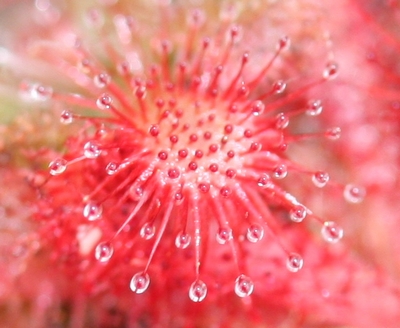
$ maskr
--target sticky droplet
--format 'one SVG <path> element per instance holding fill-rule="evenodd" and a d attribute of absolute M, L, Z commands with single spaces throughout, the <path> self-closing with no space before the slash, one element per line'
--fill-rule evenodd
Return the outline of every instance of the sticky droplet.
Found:
<path fill-rule="evenodd" d="M 130 289 L 134 292 L 138 294 L 141 294 L 146 291 L 149 286 L 150 282 L 150 278 L 148 274 L 143 272 L 142 272 L 135 274 L 132 278 L 130 282 Z"/>
<path fill-rule="evenodd" d="M 316 187 L 320 188 L 324 187 L 328 183 L 329 179 L 330 178 L 328 173 L 323 171 L 316 171 L 312 176 L 312 181 Z"/>
<path fill-rule="evenodd" d="M 67 167 L 67 161 L 64 159 L 60 158 L 53 161 L 49 164 L 49 173 L 54 176 L 62 174 L 66 169 Z"/>
<path fill-rule="evenodd" d="M 110 83 L 111 79 L 111 77 L 106 73 L 102 73 L 95 75 L 93 79 L 94 85 L 98 88 L 104 88 Z"/>
<path fill-rule="evenodd" d="M 103 94 L 97 99 L 96 103 L 97 107 L 102 110 L 107 110 L 111 108 L 112 100 L 111 96 L 107 94 Z"/>
<path fill-rule="evenodd" d="M 274 168 L 273 173 L 273 177 L 277 179 L 282 179 L 286 177 L 288 173 L 288 170 L 286 165 L 284 164 L 280 164 Z"/>
<path fill-rule="evenodd" d="M 257 224 L 253 224 L 248 228 L 246 236 L 249 242 L 255 243 L 259 241 L 263 238 L 264 234 L 264 229 L 261 225 Z"/>
<path fill-rule="evenodd" d="M 346 201 L 357 204 L 362 202 L 364 198 L 366 193 L 364 188 L 351 184 L 347 184 L 349 185 L 346 185 L 343 191 L 343 194 Z"/>
<path fill-rule="evenodd" d="M 325 222 L 321 230 L 321 234 L 324 240 L 330 243 L 336 243 L 342 239 L 344 234 L 343 228 L 342 228 L 334 222 L 332 221 L 328 221 L 326 222 Z"/>
<path fill-rule="evenodd" d="M 98 205 L 92 202 L 91 202 L 87 204 L 86 204 L 83 209 L 83 216 L 89 220 L 90 221 L 94 221 L 100 219 L 102 215 L 102 206 L 100 205 Z"/>
<path fill-rule="evenodd" d="M 84 146 L 84 156 L 89 159 L 94 159 L 98 157 L 101 153 L 102 152 L 99 146 L 96 142 L 92 141 L 88 141 Z"/>
<path fill-rule="evenodd" d="M 72 123 L 73 121 L 73 115 L 69 110 L 65 110 L 61 113 L 60 118 L 60 123 L 66 125 L 68 125 Z"/>
<path fill-rule="evenodd" d="M 196 280 L 195 282 L 191 284 L 189 291 L 189 298 L 194 302 L 200 302 L 204 300 L 207 294 L 207 288 L 206 284 L 202 281 L 200 280 Z"/>
<path fill-rule="evenodd" d="M 111 258 L 114 252 L 112 245 L 108 242 L 102 242 L 97 245 L 95 249 L 95 258 L 100 262 L 105 263 L 103 262 L 108 262 Z"/>
<path fill-rule="evenodd" d="M 251 295 L 253 292 L 254 288 L 254 284 L 250 278 L 242 274 L 243 275 L 238 276 L 235 282 L 234 290 L 237 296 L 241 297 L 245 297 Z"/>
<path fill-rule="evenodd" d="M 152 238 L 154 236 L 155 232 L 155 228 L 152 224 L 148 223 L 145 223 L 142 227 L 140 231 L 140 235 L 143 239 L 148 240 Z"/>
<path fill-rule="evenodd" d="M 106 173 L 109 175 L 115 175 L 113 174 L 117 173 L 119 166 L 117 163 L 113 162 L 109 162 L 106 167 Z"/>
<path fill-rule="evenodd" d="M 322 103 L 321 100 L 310 100 L 307 105 L 306 114 L 309 116 L 317 116 L 321 114 L 323 109 Z"/>
<path fill-rule="evenodd" d="M 180 232 L 177 236 L 175 240 L 175 244 L 177 248 L 182 249 L 186 249 L 190 244 L 191 240 L 191 236 L 188 234 L 184 232 Z"/>
<path fill-rule="evenodd" d="M 226 228 L 220 228 L 217 233 L 216 235 L 216 239 L 219 244 L 224 244 L 233 238 L 232 233 L 232 229 L 228 228 L 224 227 Z"/>
<path fill-rule="evenodd" d="M 290 253 L 287 259 L 286 263 L 287 269 L 291 272 L 298 272 L 303 266 L 304 262 L 302 258 L 299 254 L 295 253 Z"/>
<path fill-rule="evenodd" d="M 305 218 L 307 214 L 307 210 L 304 205 L 299 204 L 297 205 L 295 205 L 290 211 L 290 219 L 294 222 L 298 223 L 302 222 Z"/>

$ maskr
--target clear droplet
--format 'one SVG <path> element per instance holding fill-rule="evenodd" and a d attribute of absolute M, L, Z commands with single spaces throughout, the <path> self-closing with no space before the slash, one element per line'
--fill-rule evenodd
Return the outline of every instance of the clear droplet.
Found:
<path fill-rule="evenodd" d="M 94 85 L 98 88 L 104 88 L 110 83 L 111 79 L 111 77 L 106 73 L 102 73 L 95 75 L 93 79 Z"/>
<path fill-rule="evenodd" d="M 356 203 L 354 204 L 360 203 L 362 202 L 366 194 L 366 193 L 365 189 L 352 184 L 349 184 L 345 186 L 343 193 L 345 200 L 351 203 Z"/>
<path fill-rule="evenodd" d="M 259 241 L 263 238 L 264 234 L 264 229 L 261 225 L 257 224 L 253 224 L 248 228 L 246 236 L 249 242 L 255 243 Z"/>
<path fill-rule="evenodd" d="M 83 216 L 89 220 L 90 221 L 94 221 L 100 219 L 102 215 L 102 206 L 91 202 L 84 206 L 83 212 Z"/>
<path fill-rule="evenodd" d="M 217 233 L 216 235 L 216 239 L 219 244 L 225 244 L 225 243 L 233 238 L 232 233 L 232 229 L 228 228 L 220 228 Z"/>
<path fill-rule="evenodd" d="M 321 114 L 323 109 L 322 103 L 321 100 L 310 100 L 307 105 L 306 114 L 310 116 L 317 116 Z"/>
<path fill-rule="evenodd" d="M 242 274 L 243 275 L 238 276 L 235 282 L 235 286 L 234 289 L 236 294 L 240 297 L 244 297 L 248 296 L 252 294 L 254 289 L 254 284 L 250 278 Z"/>
<path fill-rule="evenodd" d="M 66 125 L 68 125 L 72 123 L 73 121 L 73 115 L 69 110 L 65 110 L 61 113 L 60 118 L 60 123 Z"/>
<path fill-rule="evenodd" d="M 282 179 L 286 177 L 288 173 L 288 170 L 286 165 L 284 164 L 280 164 L 274 168 L 273 173 L 273 177 L 277 179 Z"/>
<path fill-rule="evenodd" d="M 286 88 L 286 83 L 282 80 L 278 80 L 273 84 L 272 89 L 275 94 L 279 94 L 283 93 Z"/>
<path fill-rule="evenodd" d="M 97 143 L 93 141 L 88 141 L 84 146 L 84 156 L 89 159 L 93 159 L 98 157 L 101 153 L 101 149 L 100 149 L 98 144 Z"/>
<path fill-rule="evenodd" d="M 45 86 L 39 84 L 35 84 L 31 86 L 30 92 L 31 98 L 36 101 L 45 101 L 49 100 L 52 96 L 53 94 L 53 90 L 51 87 Z"/>
<path fill-rule="evenodd" d="M 97 245 L 95 249 L 95 257 L 98 261 L 103 263 L 109 261 L 112 256 L 114 252 L 114 250 L 110 242 L 102 242 Z"/>
<path fill-rule="evenodd" d="M 300 255 L 296 253 L 290 253 L 287 259 L 286 265 L 288 270 L 291 272 L 298 272 L 303 266 L 304 261 Z"/>
<path fill-rule="evenodd" d="M 334 127 L 326 130 L 325 135 L 328 139 L 335 140 L 339 139 L 341 135 L 341 131 L 340 127 Z"/>
<path fill-rule="evenodd" d="M 289 124 L 289 117 L 283 113 L 279 113 L 276 117 L 275 125 L 277 129 L 285 129 Z"/>
<path fill-rule="evenodd" d="M 113 175 L 118 171 L 119 165 L 117 163 L 113 162 L 109 162 L 106 167 L 106 173 L 109 175 Z"/>
<path fill-rule="evenodd" d="M 130 284 L 130 289 L 134 292 L 138 294 L 141 294 L 146 291 L 149 286 L 150 282 L 150 278 L 148 274 L 144 272 L 142 272 L 135 274 L 132 278 Z"/>
<path fill-rule="evenodd" d="M 96 103 L 97 107 L 102 110 L 107 110 L 111 108 L 112 100 L 111 96 L 107 94 L 103 94 L 97 99 Z"/>
<path fill-rule="evenodd" d="M 329 179 L 330 178 L 328 173 L 323 171 L 318 171 L 314 173 L 312 177 L 312 181 L 316 187 L 322 188 L 323 187 L 328 183 Z"/>
<path fill-rule="evenodd" d="M 54 176 L 61 174 L 66 170 L 67 166 L 67 161 L 64 159 L 60 158 L 53 161 L 49 164 L 49 173 Z"/>
<path fill-rule="evenodd" d="M 196 280 L 195 282 L 191 284 L 189 291 L 189 298 L 194 302 L 200 302 L 204 300 L 207 294 L 207 288 L 206 284 L 202 281 L 200 280 Z"/>
<path fill-rule="evenodd" d="M 290 219 L 294 222 L 298 223 L 302 222 L 305 218 L 307 214 L 307 210 L 304 205 L 299 204 L 297 205 L 295 205 L 290 211 Z"/>
<path fill-rule="evenodd" d="M 262 114 L 264 112 L 265 106 L 263 102 L 259 100 L 256 100 L 251 106 L 251 111 L 254 116 L 258 116 Z"/>
<path fill-rule="evenodd" d="M 338 76 L 339 72 L 339 68 L 337 63 L 333 62 L 329 62 L 331 63 L 328 63 L 323 72 L 323 77 L 328 80 L 330 80 L 334 79 Z"/>
<path fill-rule="evenodd" d="M 325 222 L 321 230 L 321 233 L 324 240 L 330 243 L 336 243 L 343 238 L 344 233 L 343 228 L 342 228 L 334 222 L 332 221 L 328 221 L 326 222 Z"/>
<path fill-rule="evenodd" d="M 155 228 L 152 224 L 148 223 L 145 223 L 142 227 L 140 231 L 140 235 L 143 239 L 148 240 L 152 238 L 154 236 L 155 232 Z"/>
<path fill-rule="evenodd" d="M 183 249 L 187 248 L 190 244 L 191 240 L 191 236 L 188 234 L 184 232 L 180 232 L 177 236 L 175 240 L 175 244 L 177 248 L 182 249 Z"/>

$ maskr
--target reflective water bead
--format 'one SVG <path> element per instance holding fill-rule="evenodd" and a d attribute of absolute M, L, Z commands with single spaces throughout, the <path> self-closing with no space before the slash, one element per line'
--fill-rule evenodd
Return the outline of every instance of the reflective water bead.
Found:
<path fill-rule="evenodd" d="M 103 263 L 109 261 L 113 254 L 114 250 L 110 242 L 102 242 L 97 245 L 95 249 L 95 257 L 98 261 Z"/>
<path fill-rule="evenodd" d="M 341 131 L 340 127 L 334 127 L 326 130 L 325 135 L 328 139 L 335 140 L 339 139 L 341 135 Z"/>
<path fill-rule="evenodd" d="M 185 249 L 186 248 L 190 245 L 191 239 L 190 235 L 184 232 L 180 232 L 177 236 L 175 240 L 175 244 L 177 248 L 181 249 Z"/>
<path fill-rule="evenodd" d="M 333 62 L 331 62 L 327 64 L 323 72 L 323 77 L 328 80 L 330 80 L 334 79 L 338 76 L 339 72 L 339 68 L 337 63 Z"/>
<path fill-rule="evenodd" d="M 94 221 L 100 219 L 102 215 L 102 206 L 91 202 L 87 204 L 86 204 L 83 209 L 83 216 L 89 220 L 90 221 Z"/>
<path fill-rule="evenodd" d="M 196 280 L 195 282 L 191 284 L 189 291 L 189 298 L 194 302 L 200 302 L 204 300 L 207 294 L 207 288 L 206 284 L 202 281 L 200 280 Z"/>
<path fill-rule="evenodd" d="M 45 101 L 49 100 L 52 96 L 53 94 L 53 90 L 51 87 L 45 86 L 38 84 L 36 84 L 31 87 L 30 94 L 33 100 L 40 101 Z"/>
<path fill-rule="evenodd" d="M 236 294 L 240 297 L 245 297 L 251 295 L 254 289 L 254 284 L 250 278 L 242 274 L 243 275 L 238 276 L 235 282 L 234 290 Z"/>
<path fill-rule="evenodd" d="M 69 110 L 65 110 L 61 113 L 60 118 L 60 123 L 66 125 L 71 124 L 73 121 L 73 115 Z"/>
<path fill-rule="evenodd" d="M 99 88 L 104 88 L 110 83 L 111 79 L 111 77 L 106 73 L 101 73 L 94 76 L 93 81 L 96 87 Z"/>
<path fill-rule="evenodd" d="M 317 116 L 321 114 L 323 109 L 322 103 L 321 100 L 310 100 L 307 105 L 306 114 L 310 116 Z"/>
<path fill-rule="evenodd" d="M 280 164 L 274 168 L 273 173 L 273 177 L 277 179 L 282 179 L 286 177 L 288 173 L 288 170 L 286 165 L 284 164 Z"/>
<path fill-rule="evenodd" d="M 111 108 L 112 100 L 111 96 L 105 93 L 104 93 L 97 99 L 96 104 L 99 109 L 103 110 L 107 110 Z"/>
<path fill-rule="evenodd" d="M 265 106 L 263 102 L 259 100 L 256 100 L 251 106 L 251 111 L 254 116 L 258 116 L 262 114 L 264 112 Z"/>
<path fill-rule="evenodd" d="M 351 203 L 358 203 L 362 202 L 364 198 L 366 193 L 364 188 L 360 187 L 357 186 L 352 184 L 347 184 L 349 185 L 346 185 L 343 191 L 343 193 L 345 200 Z"/>
<path fill-rule="evenodd" d="M 283 93 L 286 88 L 286 84 L 283 80 L 279 80 L 275 82 L 272 87 L 272 91 L 276 94 L 280 94 Z"/>
<path fill-rule="evenodd" d="M 328 173 L 323 171 L 316 171 L 312 176 L 312 181 L 316 187 L 322 188 L 323 187 L 328 183 L 329 179 L 330 178 Z"/>
<path fill-rule="evenodd" d="M 49 173 L 54 176 L 61 174 L 66 170 L 67 166 L 67 161 L 64 159 L 60 158 L 53 161 L 49 164 Z"/>
<path fill-rule="evenodd" d="M 142 227 L 140 231 L 140 236 L 146 240 L 148 240 L 152 238 L 154 236 L 155 232 L 155 228 L 152 224 L 148 223 L 145 223 Z"/>
<path fill-rule="evenodd" d="M 132 278 L 130 282 L 130 289 L 134 292 L 138 294 L 141 294 L 146 291 L 149 286 L 150 282 L 150 278 L 148 274 L 144 272 L 140 272 L 140 273 L 135 274 Z"/>
<path fill-rule="evenodd" d="M 117 163 L 113 162 L 109 162 L 106 167 L 106 173 L 109 175 L 113 175 L 118 171 L 119 165 Z"/>
<path fill-rule="evenodd" d="M 265 174 L 264 174 L 258 179 L 257 183 L 259 187 L 266 188 L 273 188 L 274 186 L 273 182 L 271 180 L 269 175 Z"/>
<path fill-rule="evenodd" d="M 219 244 L 225 244 L 225 243 L 233 238 L 232 233 L 232 229 L 228 228 L 220 228 L 217 233 L 216 235 L 216 239 Z"/>
<path fill-rule="evenodd" d="M 264 229 L 261 225 L 257 224 L 253 224 L 248 228 L 246 236 L 249 242 L 255 243 L 259 241 L 263 238 L 264 234 Z"/>
<path fill-rule="evenodd" d="M 294 222 L 298 223 L 302 222 L 305 218 L 307 214 L 307 210 L 304 205 L 299 204 L 297 205 L 295 205 L 290 211 L 290 219 Z"/>
<path fill-rule="evenodd" d="M 344 233 L 343 228 L 342 228 L 334 222 L 332 221 L 329 221 L 325 222 L 321 230 L 321 233 L 324 240 L 330 243 L 336 243 L 341 239 L 343 238 Z"/>
<path fill-rule="evenodd" d="M 92 141 L 88 141 L 84 146 L 84 156 L 89 159 L 93 159 L 98 157 L 101 153 L 101 150 L 96 142 Z"/>
<path fill-rule="evenodd" d="M 276 117 L 275 125 L 277 129 L 285 129 L 289 124 L 289 117 L 287 116 L 283 113 L 279 113 Z"/>
<path fill-rule="evenodd" d="M 290 253 L 287 259 L 286 264 L 287 269 L 291 272 L 298 272 L 303 266 L 304 262 L 302 258 L 299 254 L 295 253 Z"/>

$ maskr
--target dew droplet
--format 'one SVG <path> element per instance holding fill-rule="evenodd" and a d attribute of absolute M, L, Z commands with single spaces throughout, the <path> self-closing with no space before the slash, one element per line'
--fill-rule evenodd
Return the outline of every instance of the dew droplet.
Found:
<path fill-rule="evenodd" d="M 155 228 L 152 224 L 148 223 L 145 223 L 142 227 L 140 231 L 140 235 L 143 239 L 148 240 L 152 238 L 154 236 L 155 232 Z"/>
<path fill-rule="evenodd" d="M 334 222 L 332 221 L 326 221 L 321 229 L 321 233 L 324 240 L 330 243 L 336 243 L 341 239 L 343 238 L 344 233 L 343 228 L 342 228 Z"/>
<path fill-rule="evenodd" d="M 254 284 L 250 278 L 242 274 L 240 276 L 239 275 L 235 281 L 235 283 L 234 290 L 237 296 L 242 297 L 250 296 L 253 292 L 254 288 Z"/>
<path fill-rule="evenodd" d="M 98 205 L 92 202 L 91 202 L 87 204 L 86 204 L 83 209 L 83 216 L 89 220 L 90 221 L 94 221 L 100 219 L 102 215 L 102 206 L 100 205 Z"/>
<path fill-rule="evenodd" d="M 175 244 L 177 248 L 181 249 L 185 249 L 190 245 L 191 239 L 190 235 L 185 232 L 180 232 L 177 236 L 175 240 Z"/>
<path fill-rule="evenodd" d="M 279 113 L 276 117 L 275 124 L 276 128 L 279 129 L 285 129 L 289 124 L 289 117 L 283 113 Z"/>
<path fill-rule="evenodd" d="M 258 116 L 262 114 L 264 112 L 265 106 L 263 102 L 259 100 L 256 100 L 251 106 L 251 111 L 254 116 Z"/>
<path fill-rule="evenodd" d="M 191 284 L 189 291 L 189 298 L 194 302 L 200 302 L 204 300 L 207 294 L 207 288 L 206 284 L 202 281 L 200 280 L 196 280 L 195 282 Z"/>
<path fill-rule="evenodd" d="M 232 229 L 226 227 L 224 228 L 220 228 L 217 233 L 216 235 L 216 239 L 219 244 L 225 244 L 225 243 L 233 238 L 232 233 Z"/>
<path fill-rule="evenodd" d="M 306 112 L 307 115 L 312 116 L 317 116 L 321 114 L 323 109 L 322 103 L 321 100 L 310 100 L 307 105 Z"/>
<path fill-rule="evenodd" d="M 364 188 L 351 184 L 347 184 L 344 189 L 343 192 L 344 197 L 346 201 L 357 204 L 362 202 L 364 198 L 366 193 Z"/>
<path fill-rule="evenodd" d="M 232 192 L 231 188 L 227 187 L 228 186 L 223 186 L 220 190 L 220 195 L 226 198 L 228 198 L 232 193 Z"/>
<path fill-rule="evenodd" d="M 106 167 L 106 173 L 109 175 L 113 175 L 118 171 L 119 165 L 117 163 L 113 162 L 109 162 Z"/>
<path fill-rule="evenodd" d="M 132 278 L 130 282 L 130 289 L 134 292 L 138 294 L 141 294 L 146 291 L 149 286 L 150 282 L 150 278 L 148 274 L 144 272 L 140 272 L 140 273 L 135 274 Z"/>
<path fill-rule="evenodd" d="M 287 259 L 286 264 L 287 269 L 291 272 L 297 272 L 302 268 L 304 263 L 303 259 L 299 254 L 295 253 L 290 253 Z"/>
<path fill-rule="evenodd" d="M 264 174 L 258 179 L 257 183 L 259 187 L 266 188 L 273 188 L 274 186 L 273 182 L 271 180 L 270 176 L 266 174 Z"/>
<path fill-rule="evenodd" d="M 60 158 L 53 161 L 49 164 L 49 173 L 54 176 L 61 174 L 66 170 L 67 166 L 67 161 L 64 159 Z"/>
<path fill-rule="evenodd" d="M 316 171 L 312 176 L 312 181 L 316 187 L 322 188 L 323 187 L 328 183 L 329 179 L 330 178 L 328 173 L 323 171 Z"/>
<path fill-rule="evenodd" d="M 211 186 L 207 183 L 199 183 L 198 187 L 201 192 L 206 193 L 209 191 L 210 187 Z"/>
<path fill-rule="evenodd" d="M 286 165 L 285 164 L 281 164 L 277 166 L 276 166 L 273 171 L 273 177 L 277 179 L 282 179 L 286 177 L 288 173 L 288 170 Z"/>
<path fill-rule="evenodd" d="M 112 101 L 112 97 L 109 95 L 105 93 L 104 93 L 97 99 L 96 104 L 99 109 L 103 110 L 107 110 L 111 108 Z"/>
<path fill-rule="evenodd" d="M 93 141 L 88 141 L 84 146 L 84 156 L 89 159 L 93 159 L 98 157 L 101 153 L 101 149 L 100 149 L 98 144 L 97 143 Z"/>
<path fill-rule="evenodd" d="M 110 242 L 102 242 L 97 245 L 95 249 L 95 257 L 98 261 L 103 263 L 109 261 L 113 254 L 114 250 Z"/>
<path fill-rule="evenodd" d="M 298 223 L 302 222 L 305 218 L 307 214 L 307 210 L 304 205 L 299 204 L 297 205 L 295 205 L 290 211 L 290 219 L 294 222 Z"/>
<path fill-rule="evenodd" d="M 284 92 L 286 88 L 286 84 L 283 80 L 279 80 L 273 83 L 272 89 L 273 93 L 278 94 L 280 94 Z"/>
<path fill-rule="evenodd" d="M 60 123 L 66 125 L 68 125 L 72 123 L 73 121 L 73 115 L 69 110 L 65 110 L 61 113 L 60 118 Z"/>
<path fill-rule="evenodd" d="M 106 73 L 102 73 L 95 75 L 93 79 L 94 85 L 98 88 L 104 88 L 110 83 L 111 79 L 111 77 Z"/>
<path fill-rule="evenodd" d="M 249 242 L 255 243 L 259 241 L 263 238 L 264 234 L 264 229 L 261 225 L 257 224 L 253 224 L 248 228 L 246 236 Z"/>
<path fill-rule="evenodd" d="M 323 72 L 323 77 L 328 80 L 330 80 L 334 79 L 338 76 L 339 72 L 339 68 L 337 63 L 333 62 L 331 62 L 327 64 Z"/>

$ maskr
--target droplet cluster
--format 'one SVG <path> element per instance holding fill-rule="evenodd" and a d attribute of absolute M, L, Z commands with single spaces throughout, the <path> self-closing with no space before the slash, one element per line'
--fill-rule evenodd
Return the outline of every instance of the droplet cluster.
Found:
<path fill-rule="evenodd" d="M 133 273 L 129 286 L 133 293 L 142 294 L 151 286 L 151 266 L 158 250 L 166 248 L 165 243 L 174 248 L 171 252 L 192 251 L 193 283 L 187 286 L 189 297 L 193 302 L 202 302 L 209 291 L 202 269 L 202 257 L 208 236 L 215 240 L 215 247 L 228 247 L 233 255 L 242 242 L 256 243 L 275 234 L 270 227 L 270 208 L 278 205 L 284 209 L 289 220 L 296 224 L 312 219 L 322 226 L 321 233 L 326 242 L 335 243 L 343 237 L 343 229 L 332 221 L 325 222 L 280 185 L 294 171 L 309 175 L 310 183 L 321 189 L 331 181 L 327 172 L 306 170 L 289 160 L 285 153 L 288 144 L 305 137 L 291 134 L 288 127 L 293 116 L 304 114 L 312 118 L 322 114 L 323 106 L 321 99 L 305 100 L 305 105 L 294 112 L 287 111 L 276 99 L 284 99 L 283 105 L 291 101 L 287 82 L 283 80 L 269 80 L 268 74 L 278 58 L 291 46 L 287 35 L 278 40 L 276 49 L 262 65 L 251 63 L 251 52 L 240 52 L 241 27 L 234 25 L 228 28 L 223 38 L 218 34 L 213 38 L 201 36 L 201 26 L 206 23 L 205 16 L 197 11 L 189 15 L 185 42 L 163 38 L 152 40 L 154 56 L 150 60 L 137 53 L 131 16 L 114 16 L 115 30 L 122 49 L 114 49 L 104 41 L 103 48 L 113 66 L 104 65 L 80 42 L 75 43 L 68 58 L 59 69 L 74 73 L 78 85 L 84 83 L 94 96 L 68 94 L 34 83 L 28 91 L 34 101 L 51 101 L 64 104 L 59 123 L 66 125 L 81 124 L 80 134 L 68 140 L 65 152 L 49 164 L 47 181 L 42 187 L 43 193 L 48 195 L 50 208 L 56 206 L 51 200 L 52 184 L 62 185 L 62 189 L 72 195 L 68 204 L 74 214 L 68 224 L 73 227 L 88 226 L 101 232 L 93 244 L 93 256 L 101 265 L 119 266 L 112 259 L 122 253 L 142 268 Z M 231 287 L 238 297 L 248 297 L 257 287 L 246 272 L 242 257 L 232 256 L 238 271 Z M 301 255 L 282 248 L 282 262 L 290 272 L 297 272 L 304 266 Z M 338 64 L 330 61 L 314 84 L 320 84 L 335 78 L 339 74 Z M 343 191 L 348 202 L 359 203 L 365 195 L 362 188 L 348 184 Z M 340 128 L 333 128 L 316 135 L 334 140 L 340 137 Z M 94 29 L 97 33 L 104 22 L 89 14 Z M 135 261 L 135 250 L 146 248 L 145 258 Z"/>

